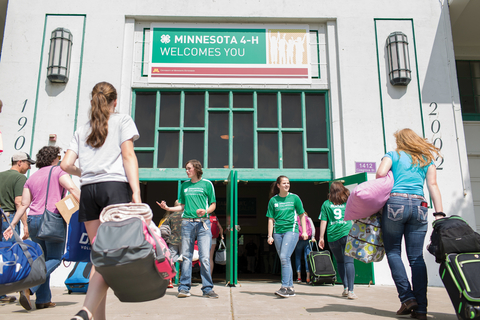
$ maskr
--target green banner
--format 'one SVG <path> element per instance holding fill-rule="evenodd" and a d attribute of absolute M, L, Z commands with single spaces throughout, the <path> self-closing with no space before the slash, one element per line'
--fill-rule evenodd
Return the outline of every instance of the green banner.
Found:
<path fill-rule="evenodd" d="M 266 41 L 266 29 L 228 29 L 206 28 L 153 28 L 152 55 L 152 63 L 171 63 L 180 64 L 184 63 L 197 64 L 267 64 Z"/>

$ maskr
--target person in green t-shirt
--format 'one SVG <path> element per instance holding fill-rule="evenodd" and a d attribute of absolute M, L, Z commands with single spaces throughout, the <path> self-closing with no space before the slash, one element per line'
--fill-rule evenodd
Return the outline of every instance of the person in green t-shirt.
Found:
<path fill-rule="evenodd" d="M 297 222 L 297 216 L 300 215 L 303 233 L 302 237 L 305 241 L 308 237 L 306 230 L 306 223 L 303 205 L 299 197 L 295 194 L 289 193 L 290 185 L 290 180 L 285 176 L 279 176 L 276 181 L 271 186 L 270 199 L 266 216 L 268 217 L 268 237 L 267 241 L 269 245 L 275 244 L 276 249 L 281 261 L 282 269 L 282 273 L 281 287 L 275 294 L 285 298 L 296 295 L 293 286 L 293 272 L 291 264 L 291 256 L 295 248 L 299 238 L 299 230 Z"/>
<path fill-rule="evenodd" d="M 350 193 L 348 189 L 340 182 L 335 181 L 331 183 L 328 199 L 323 203 L 319 219 L 321 220 L 320 231 L 319 247 L 323 249 L 325 245 L 324 235 L 327 229 L 327 238 L 329 246 L 337 262 L 338 271 L 344 287 L 343 296 L 349 299 L 356 299 L 358 298 L 353 291 L 354 287 L 354 281 L 355 275 L 354 262 L 353 258 L 344 254 L 348 234 L 352 226 L 352 221 L 344 221 L 346 203 Z"/>
<path fill-rule="evenodd" d="M 210 298 L 218 298 L 218 296 L 213 290 L 213 283 L 210 271 L 210 251 L 212 236 L 210 229 L 211 224 L 208 216 L 216 209 L 216 201 L 214 188 L 212 182 L 202 178 L 203 173 L 201 163 L 197 160 L 193 159 L 188 161 L 185 166 L 187 175 L 190 179 L 181 185 L 180 195 L 178 200 L 180 205 L 172 207 L 168 207 L 164 200 L 159 204 L 162 209 L 175 212 L 183 211 L 182 218 L 182 239 L 181 252 L 183 257 L 183 261 L 181 267 L 181 274 L 177 297 L 182 298 L 190 296 L 192 269 L 192 259 L 194 248 L 195 240 L 197 240 L 201 268 L 202 288 L 203 296 Z"/>

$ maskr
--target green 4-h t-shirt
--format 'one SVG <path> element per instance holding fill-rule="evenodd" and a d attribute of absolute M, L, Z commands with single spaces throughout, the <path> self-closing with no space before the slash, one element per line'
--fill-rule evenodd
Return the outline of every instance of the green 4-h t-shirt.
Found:
<path fill-rule="evenodd" d="M 266 216 L 275 220 L 274 229 L 274 233 L 298 232 L 297 216 L 303 214 L 305 211 L 302 203 L 300 199 L 296 194 L 288 193 L 287 197 L 280 197 L 278 194 L 271 198 L 269 202 L 268 209 Z"/>
<path fill-rule="evenodd" d="M 179 202 L 180 203 L 185 205 L 184 211 L 182 217 L 185 218 L 195 219 L 199 218 L 196 213 L 197 209 L 203 209 L 207 210 L 212 203 L 216 202 L 215 193 L 213 185 L 211 181 L 204 179 L 202 179 L 196 183 L 192 183 L 191 180 L 187 181 L 182 184 L 180 193 Z M 208 218 L 208 213 L 201 217 L 204 218 Z"/>
<path fill-rule="evenodd" d="M 323 221 L 327 221 L 327 241 L 330 242 L 336 241 L 348 234 L 352 226 L 352 221 L 344 221 L 344 217 L 346 205 L 346 203 L 339 205 L 334 204 L 329 200 L 327 200 L 323 203 L 320 214 L 319 219 Z"/>

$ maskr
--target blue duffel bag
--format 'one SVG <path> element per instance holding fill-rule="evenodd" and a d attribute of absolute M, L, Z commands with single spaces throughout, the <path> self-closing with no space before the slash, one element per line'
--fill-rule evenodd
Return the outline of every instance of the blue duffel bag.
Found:
<path fill-rule="evenodd" d="M 13 229 L 13 233 L 16 241 L 14 242 L 5 241 L 0 243 L 0 295 L 8 294 L 14 292 L 25 290 L 43 283 L 46 281 L 46 266 L 43 251 L 39 244 L 29 240 L 22 240 L 18 234 Z M 0 208 L 2 217 L 8 220 Z"/>

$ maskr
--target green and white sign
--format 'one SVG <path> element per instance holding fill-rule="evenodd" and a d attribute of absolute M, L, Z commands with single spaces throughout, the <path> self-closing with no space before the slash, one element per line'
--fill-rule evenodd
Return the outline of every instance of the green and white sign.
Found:
<path fill-rule="evenodd" d="M 214 83 L 218 82 L 239 83 L 310 83 L 310 77 L 308 39 L 309 34 L 308 26 L 235 25 L 199 24 L 177 24 L 151 23 L 151 48 L 149 74 L 149 82 L 193 82 Z"/>

